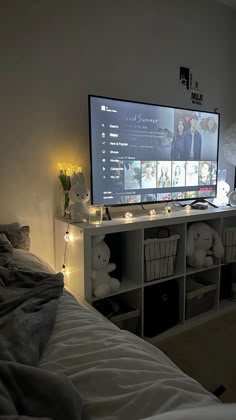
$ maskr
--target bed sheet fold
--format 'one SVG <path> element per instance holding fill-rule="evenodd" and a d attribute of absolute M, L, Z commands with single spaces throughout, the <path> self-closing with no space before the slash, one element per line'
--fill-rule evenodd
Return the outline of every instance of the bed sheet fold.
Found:
<path fill-rule="evenodd" d="M 59 302 L 56 325 L 40 363 L 41 367 L 56 372 L 62 373 L 69 377 L 80 394 L 83 401 L 85 412 L 88 418 L 99 420 L 135 420 L 142 419 L 179 409 L 188 409 L 221 404 L 218 399 L 208 392 L 198 383 L 183 372 L 165 355 L 157 348 L 129 332 L 121 330 L 94 310 L 90 310 L 79 303 L 69 293 L 64 293 Z"/>

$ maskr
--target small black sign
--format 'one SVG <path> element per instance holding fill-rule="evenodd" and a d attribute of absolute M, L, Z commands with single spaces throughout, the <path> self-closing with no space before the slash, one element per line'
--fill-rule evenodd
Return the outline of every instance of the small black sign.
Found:
<path fill-rule="evenodd" d="M 190 94 L 191 96 L 191 100 L 192 104 L 197 105 L 202 105 L 204 97 L 202 92 L 201 92 L 197 90 L 191 90 Z"/>
<path fill-rule="evenodd" d="M 181 83 L 189 90 L 190 84 L 190 70 L 189 68 L 181 67 L 180 68 L 180 73 L 179 78 Z"/>

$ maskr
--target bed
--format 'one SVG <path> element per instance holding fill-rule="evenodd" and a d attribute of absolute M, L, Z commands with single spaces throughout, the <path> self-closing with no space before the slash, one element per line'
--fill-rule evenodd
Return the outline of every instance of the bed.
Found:
<path fill-rule="evenodd" d="M 31 253 L 28 244 L 26 249 L 16 248 L 5 230 L 0 236 L 0 282 L 1 286 L 0 315 L 4 322 L 0 323 L 1 338 L 0 345 L 0 419 L 33 419 L 40 418 L 62 420 L 78 420 L 82 419 L 105 420 L 132 420 L 151 419 L 155 420 L 202 419 L 236 419 L 236 404 L 223 404 L 212 394 L 183 372 L 166 356 L 157 348 L 129 332 L 121 330 L 81 299 L 77 300 L 63 288 L 63 279 L 61 274 L 55 273 L 51 267 L 39 257 Z M 3 345 L 7 339 L 7 350 Z M 22 323 L 22 313 L 25 318 Z"/>

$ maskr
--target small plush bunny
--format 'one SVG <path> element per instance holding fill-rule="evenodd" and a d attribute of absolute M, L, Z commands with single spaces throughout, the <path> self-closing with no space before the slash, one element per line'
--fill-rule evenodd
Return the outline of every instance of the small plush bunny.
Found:
<path fill-rule="evenodd" d="M 90 193 L 88 189 L 85 184 L 84 175 L 81 173 L 74 173 L 71 177 L 71 188 L 69 192 L 70 203 L 66 210 L 67 213 L 70 213 L 72 221 L 77 222 L 88 221 L 88 209 L 86 204 L 90 198 Z"/>
<path fill-rule="evenodd" d="M 186 247 L 187 265 L 194 267 L 207 267 L 212 266 L 214 262 L 213 257 L 220 258 L 224 255 L 224 250 L 222 242 L 220 237 L 218 233 L 211 226 L 206 223 L 202 222 L 195 222 L 188 226 Z"/>
<path fill-rule="evenodd" d="M 110 250 L 108 246 L 104 241 L 105 235 L 99 235 L 92 238 L 92 292 L 94 296 L 100 298 L 117 291 L 120 287 L 120 282 L 118 279 L 111 277 L 109 273 L 115 270 L 117 266 L 113 263 L 110 263 Z"/>
<path fill-rule="evenodd" d="M 228 195 L 230 191 L 230 187 L 228 183 L 226 181 L 226 177 L 227 173 L 226 169 L 222 169 L 224 170 L 218 170 L 217 192 L 217 196 L 215 200 L 214 198 L 213 204 L 217 205 L 218 206 L 226 206 L 228 203 Z"/>

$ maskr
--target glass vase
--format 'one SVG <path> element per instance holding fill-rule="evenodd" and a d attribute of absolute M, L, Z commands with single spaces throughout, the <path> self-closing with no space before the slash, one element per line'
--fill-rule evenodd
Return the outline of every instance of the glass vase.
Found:
<path fill-rule="evenodd" d="M 69 217 L 69 212 L 66 211 L 67 208 L 69 204 L 69 191 L 65 190 L 64 193 L 64 217 Z"/>

